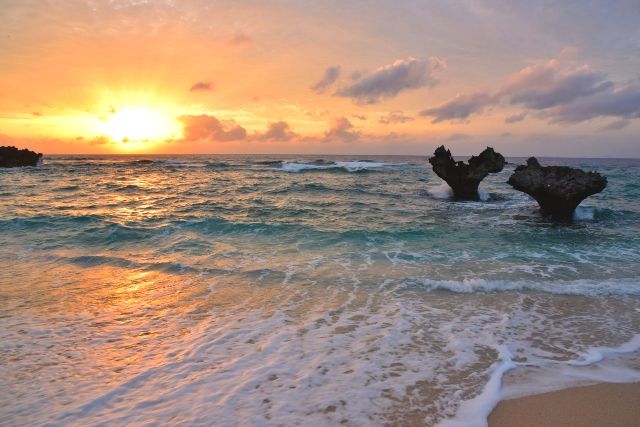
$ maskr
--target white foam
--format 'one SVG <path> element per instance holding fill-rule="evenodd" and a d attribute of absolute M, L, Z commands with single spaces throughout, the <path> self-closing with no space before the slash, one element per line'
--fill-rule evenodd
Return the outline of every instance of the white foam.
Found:
<path fill-rule="evenodd" d="M 487 418 L 500 399 L 501 382 L 503 375 L 518 365 L 512 359 L 512 355 L 506 346 L 502 345 L 498 349 L 500 360 L 492 365 L 489 373 L 490 377 L 480 394 L 469 400 L 462 402 L 454 418 L 445 419 L 437 425 L 440 427 L 484 427 L 488 426 Z"/>
<path fill-rule="evenodd" d="M 629 340 L 618 346 L 610 347 L 599 346 L 587 348 L 578 358 L 567 360 L 557 360 L 553 358 L 540 358 L 532 357 L 527 363 L 517 364 L 521 366 L 513 371 L 513 377 L 501 392 L 501 400 L 521 397 L 560 390 L 576 386 L 600 383 L 621 383 L 640 382 L 640 371 L 629 366 L 628 357 L 635 357 L 640 350 L 640 334 L 636 334 Z"/>
<path fill-rule="evenodd" d="M 433 197 L 439 199 L 448 199 L 453 197 L 453 191 L 445 181 L 441 181 L 439 185 L 427 188 L 428 193 Z"/>
<path fill-rule="evenodd" d="M 581 359 L 577 359 L 566 362 L 567 364 L 575 366 L 587 366 L 602 361 L 607 355 L 630 353 L 640 350 L 640 334 L 637 334 L 629 341 L 617 347 L 594 347 L 589 349 L 583 354 Z"/>
<path fill-rule="evenodd" d="M 335 163 L 337 166 L 353 170 L 372 168 L 379 168 L 394 165 L 389 163 L 373 162 L 354 161 L 350 161 L 344 162 L 340 161 Z"/>
<path fill-rule="evenodd" d="M 338 161 L 334 163 L 320 164 L 300 162 L 287 162 L 283 163 L 280 169 L 286 172 L 291 172 L 295 173 L 307 170 L 325 170 L 330 169 L 343 168 L 351 172 L 372 168 L 378 168 L 395 165 L 394 164 L 377 162 L 349 161 Z"/>
<path fill-rule="evenodd" d="M 595 210 L 596 209 L 592 207 L 588 207 L 578 206 L 575 210 L 573 214 L 573 219 L 577 221 L 590 221 L 594 219 Z"/>
<path fill-rule="evenodd" d="M 538 360 L 534 363 L 518 363 L 513 361 L 513 356 L 506 346 L 499 346 L 500 360 L 494 364 L 490 370 L 490 377 L 480 394 L 469 400 L 462 402 L 459 406 L 455 416 L 444 420 L 437 425 L 441 427 L 486 427 L 488 423 L 487 418 L 500 400 L 514 398 L 560 390 L 577 385 L 599 383 L 624 383 L 640 381 L 640 372 L 621 364 L 617 364 L 615 360 L 608 364 L 600 364 L 594 369 L 586 369 L 592 365 L 598 364 L 611 357 L 637 352 L 640 348 L 640 334 L 634 336 L 628 341 L 617 347 L 594 347 L 587 350 L 582 358 L 565 361 L 549 360 Z M 536 366 L 527 378 L 520 378 L 516 384 L 503 389 L 502 382 L 504 375 L 509 371 L 520 366 Z"/>
<path fill-rule="evenodd" d="M 286 172 L 291 172 L 295 173 L 300 172 L 304 170 L 319 170 L 331 168 L 336 166 L 330 165 L 320 165 L 304 163 L 296 163 L 292 162 L 292 163 L 286 162 L 288 163 L 283 163 L 280 169 Z"/>
<path fill-rule="evenodd" d="M 542 281 L 515 281 L 478 279 L 446 280 L 420 279 L 415 282 L 430 290 L 446 290 L 457 293 L 492 292 L 517 291 L 535 291 L 563 295 L 582 295 L 586 296 L 609 295 L 640 295 L 640 281 L 631 279 L 607 280 L 603 281 L 582 279 L 570 281 L 556 280 L 546 282 Z M 410 281 L 404 285 L 411 285 Z"/>
<path fill-rule="evenodd" d="M 9 412 L 8 422 L 20 419 L 28 424 L 156 424 L 168 420 L 190 425 L 302 425 L 403 425 L 405 413 L 413 419 L 426 413 L 424 423 L 431 426 L 445 418 L 444 426 L 486 425 L 486 416 L 506 391 L 531 394 L 577 382 L 639 378 L 619 357 L 640 348 L 640 336 L 618 347 L 617 340 L 628 340 L 640 301 L 636 298 L 568 298 L 539 293 L 505 292 L 493 295 L 472 294 L 510 289 L 537 290 L 569 287 L 576 294 L 601 295 L 598 281 L 527 282 L 404 280 L 411 268 L 402 262 L 403 245 L 391 250 L 372 246 L 369 253 L 399 264 L 382 272 L 374 264 L 361 271 L 356 256 L 310 251 L 278 257 L 252 252 L 232 252 L 236 258 L 225 274 L 192 277 L 193 282 L 184 286 L 185 277 L 169 278 L 143 301 L 159 292 L 170 294 L 171 308 L 156 316 L 118 314 L 88 311 L 47 318 L 38 314 L 30 320 L 14 317 L 0 318 L 0 350 L 22 354 L 9 368 L 27 370 L 57 355 L 80 350 L 89 355 L 105 347 L 125 356 L 141 356 L 135 364 L 121 365 L 123 371 L 116 375 L 96 364 L 102 358 L 78 357 L 69 363 L 48 365 L 33 386 L 52 397 L 46 404 L 36 400 L 44 393 L 32 393 Z M 520 369 L 534 372 L 526 390 L 509 388 L 508 379 Z M 202 289 L 174 306 L 175 295 L 181 295 L 210 284 L 211 294 Z M 427 290 L 448 289 L 461 294 L 427 293 L 415 285 L 423 285 Z M 78 379 L 55 382 L 68 368 Z M 0 401 L 7 398 L 12 387 L 0 387 Z M 624 281 L 609 281 L 610 289 L 624 288 Z M 58 396 L 73 396 L 72 402 L 63 406 Z M 93 322 L 103 324 L 98 332 L 88 329 Z M 579 301 L 579 307 L 567 309 L 568 301 Z M 261 279 L 263 268 L 276 273 Z M 638 293 L 638 284 L 630 280 L 631 291 Z M 83 338 L 92 334 L 97 337 L 87 344 Z M 94 372 L 105 372 L 98 379 L 91 376 Z M 16 347 L 28 342 L 24 351 Z"/>

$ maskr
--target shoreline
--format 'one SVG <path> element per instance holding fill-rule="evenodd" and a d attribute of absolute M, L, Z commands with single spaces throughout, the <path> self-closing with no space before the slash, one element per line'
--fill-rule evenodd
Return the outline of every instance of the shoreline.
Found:
<path fill-rule="evenodd" d="M 592 385 L 573 387 L 561 390 L 500 401 L 488 417 L 488 427 L 507 427 L 511 426 L 530 427 L 562 426 L 567 427 L 596 427 L 600 426 L 617 427 L 626 427 L 634 425 L 640 425 L 640 382 L 633 383 L 603 383 Z"/>

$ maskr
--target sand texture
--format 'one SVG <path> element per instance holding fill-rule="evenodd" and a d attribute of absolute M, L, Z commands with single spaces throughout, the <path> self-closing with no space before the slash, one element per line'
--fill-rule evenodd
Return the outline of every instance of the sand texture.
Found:
<path fill-rule="evenodd" d="M 509 400 L 501 401 L 489 417 L 489 427 L 496 427 L 606 427 L 629 427 L 640 426 L 640 382 L 629 384 L 602 384 L 572 388 L 564 390 Z"/>

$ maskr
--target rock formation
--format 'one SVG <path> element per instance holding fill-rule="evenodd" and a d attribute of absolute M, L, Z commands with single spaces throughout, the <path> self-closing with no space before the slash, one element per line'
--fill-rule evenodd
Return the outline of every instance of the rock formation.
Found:
<path fill-rule="evenodd" d="M 555 217 L 568 219 L 572 218 L 574 210 L 582 200 L 591 195 L 601 192 L 607 186 L 607 179 L 596 172 L 585 172 L 579 169 L 562 166 L 541 166 L 535 157 L 530 157 L 525 165 L 518 166 L 507 182 L 514 188 L 529 195 L 537 201 L 542 211 Z"/>
<path fill-rule="evenodd" d="M 456 197 L 464 199 L 475 200 L 479 200 L 478 187 L 481 181 L 490 173 L 495 173 L 499 172 L 503 169 L 505 162 L 504 157 L 500 154 L 495 152 L 492 148 L 488 147 L 478 156 L 472 156 L 467 165 L 461 161 L 456 162 L 449 151 L 444 146 L 440 146 L 434 151 L 434 156 L 429 159 L 435 173 L 451 187 Z"/>
<path fill-rule="evenodd" d="M 6 167 L 37 166 L 42 157 L 42 154 L 25 149 L 20 150 L 12 146 L 0 146 L 0 167 Z"/>

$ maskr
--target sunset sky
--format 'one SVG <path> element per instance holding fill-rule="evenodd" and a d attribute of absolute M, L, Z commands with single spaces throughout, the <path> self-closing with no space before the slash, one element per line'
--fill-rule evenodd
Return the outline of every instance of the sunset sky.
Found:
<path fill-rule="evenodd" d="M 15 145 L 49 153 L 306 153 L 429 154 L 436 145 L 446 144 L 456 153 L 471 154 L 488 144 L 508 155 L 536 155 L 640 157 L 640 1 L 618 1 L 374 1 L 243 1 L 165 0 L 58 1 L 0 0 L 0 145 Z"/>

